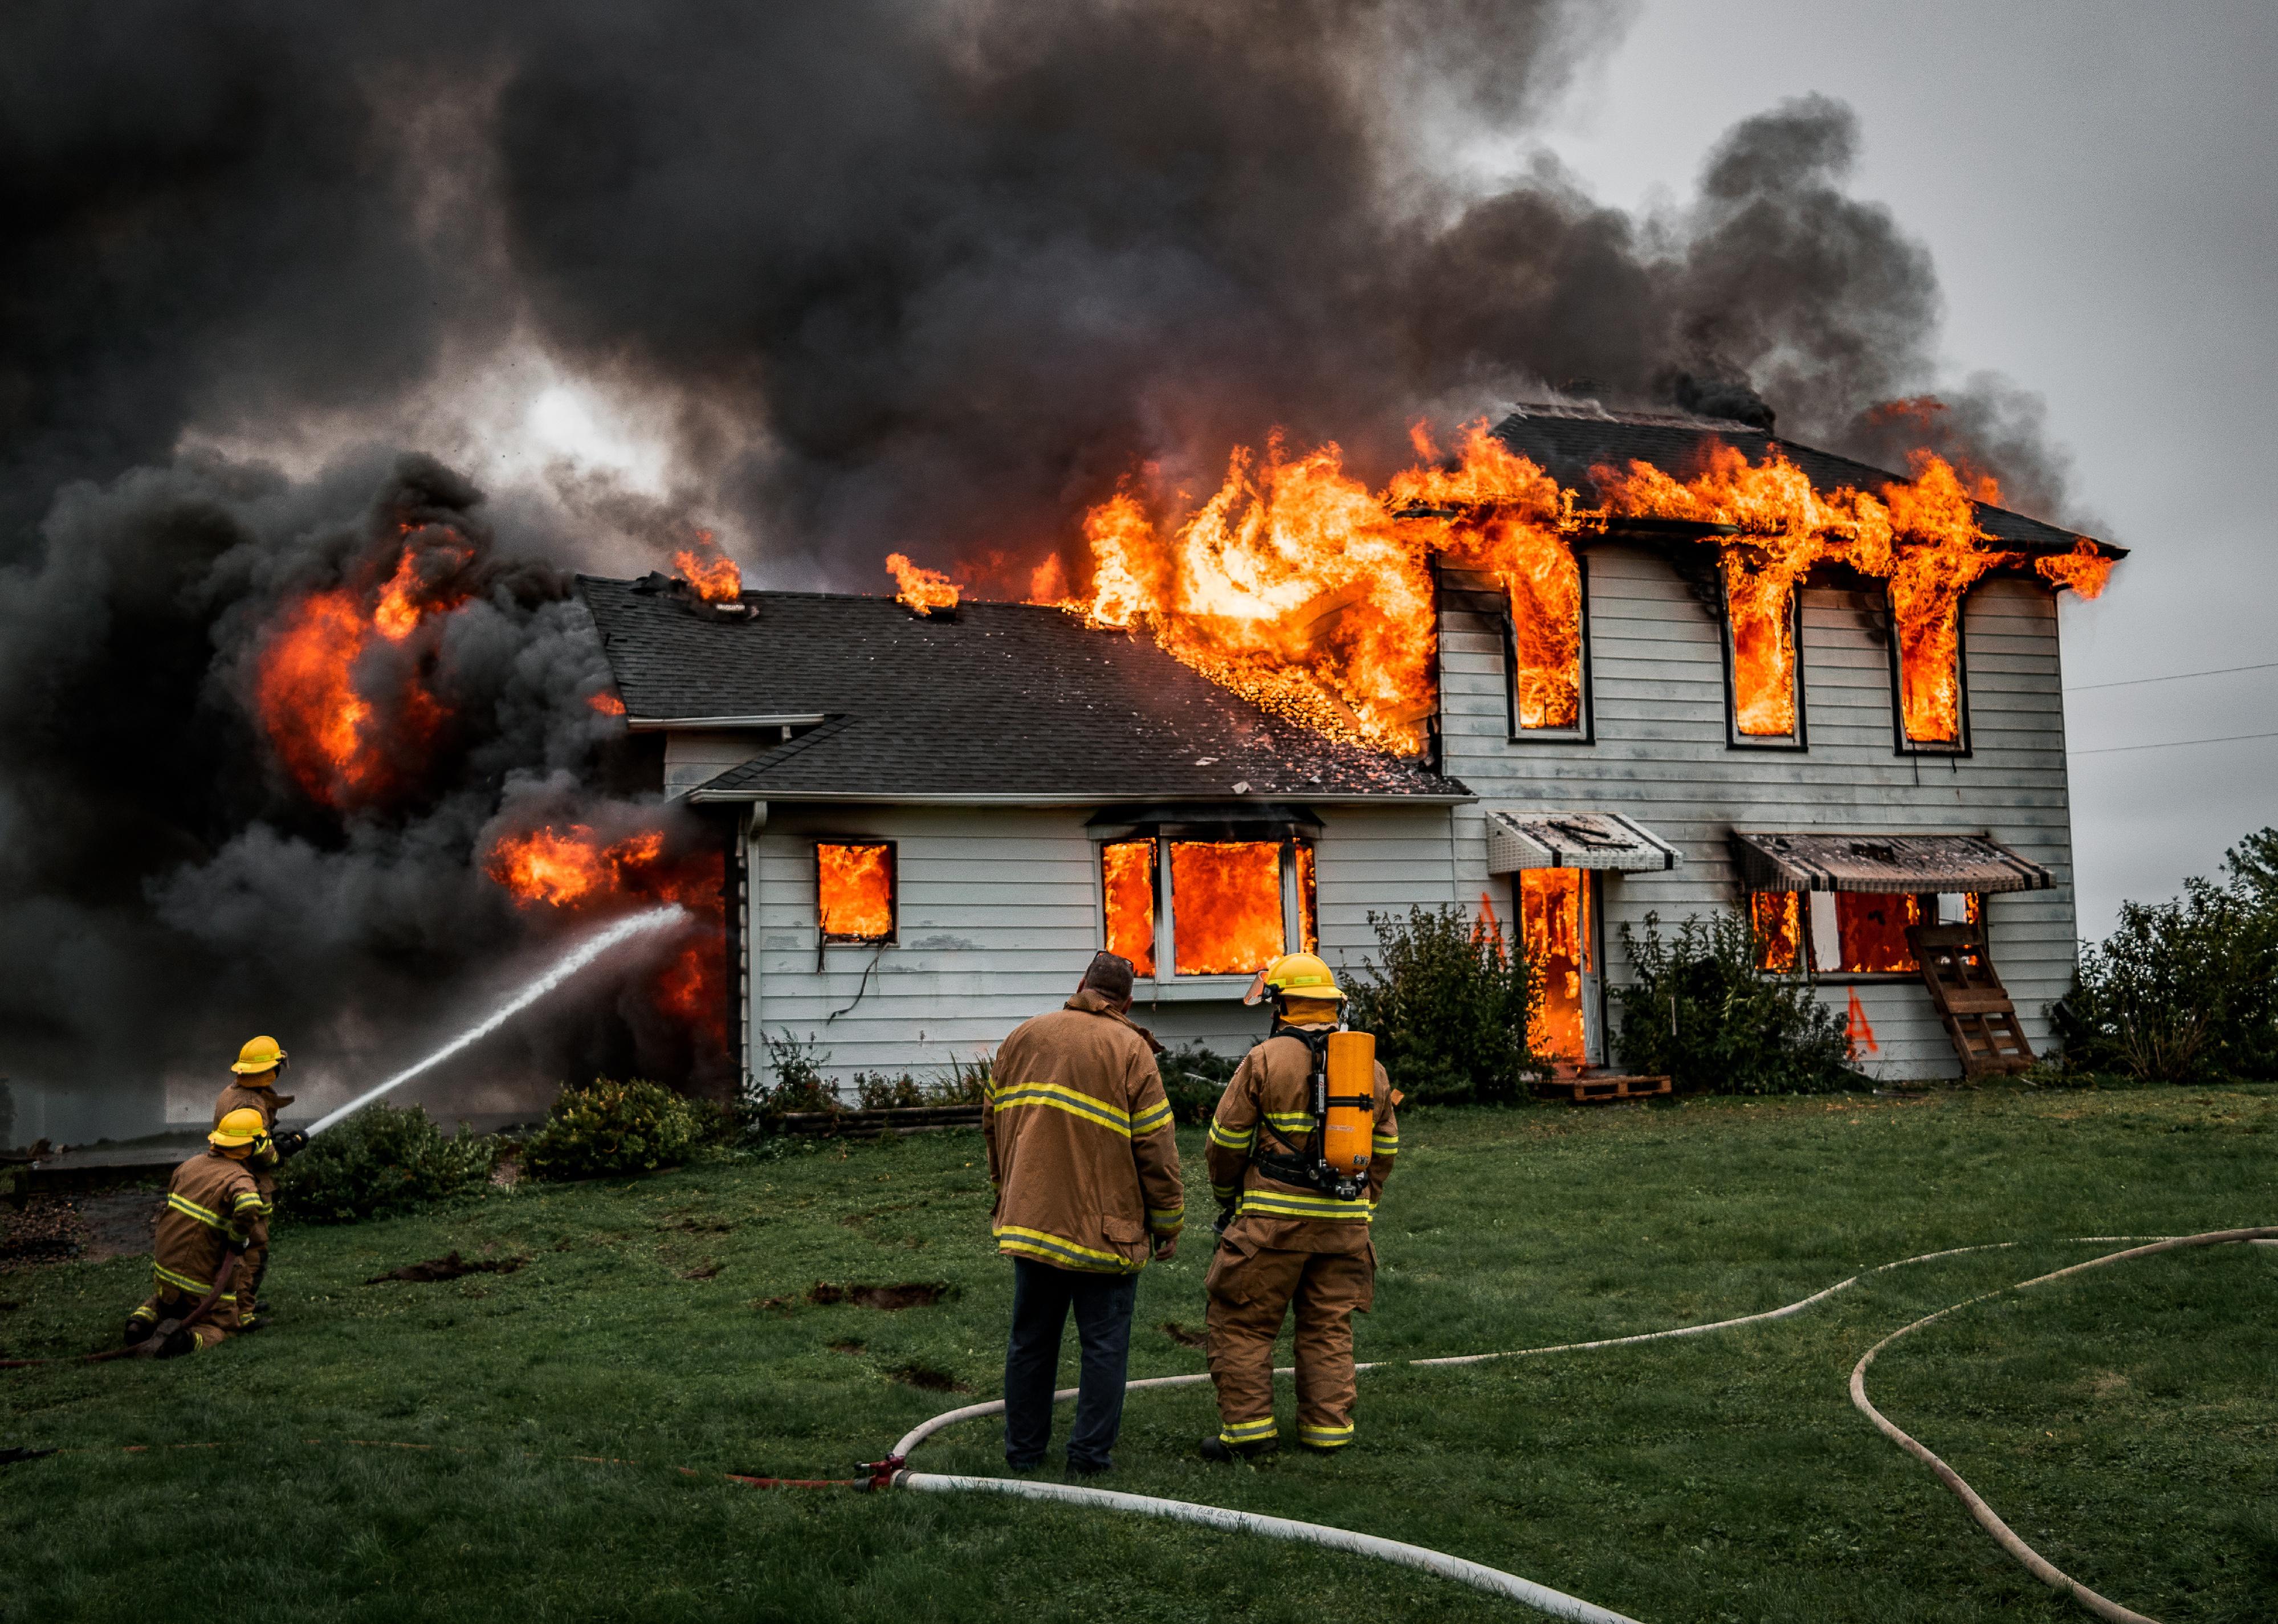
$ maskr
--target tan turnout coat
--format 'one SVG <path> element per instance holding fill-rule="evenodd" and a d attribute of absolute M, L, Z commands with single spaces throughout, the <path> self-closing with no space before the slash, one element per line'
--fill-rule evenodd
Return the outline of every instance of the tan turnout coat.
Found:
<path fill-rule="evenodd" d="M 180 1163 L 172 1177 L 166 1204 L 157 1218 L 154 1237 L 154 1275 L 162 1291 L 170 1286 L 195 1299 L 203 1298 L 211 1287 L 227 1247 L 233 1242 L 266 1243 L 268 1205 L 247 1164 L 210 1149 Z"/>
<path fill-rule="evenodd" d="M 1250 1051 L 1220 1097 L 1210 1128 L 1206 1160 L 1214 1195 L 1221 1203 L 1236 1202 L 1236 1218 L 1226 1235 L 1229 1247 L 1244 1253 L 1259 1248 L 1303 1252 L 1372 1253 L 1368 1228 L 1398 1149 L 1398 1131 L 1388 1074 L 1380 1063 L 1374 1070 L 1374 1119 L 1368 1187 L 1363 1199 L 1342 1202 L 1306 1187 L 1269 1179 L 1250 1160 L 1256 1148 L 1287 1155 L 1301 1150 L 1312 1125 L 1310 1092 L 1311 1051 L 1303 1040 L 1284 1033 L 1266 1040 Z M 1277 1132 L 1261 1139 L 1264 1125 Z"/>
<path fill-rule="evenodd" d="M 1096 991 L 1085 988 L 1056 1010 L 1023 1023 L 999 1047 L 982 1119 L 990 1175 L 997 1191 L 990 1224 L 1000 1252 L 1081 1272 L 1133 1273 L 1145 1268 L 1155 1239 L 1176 1236 L 1183 1221 L 1183 1186 L 1172 1115 L 1155 1063 L 1156 1043 Z"/>

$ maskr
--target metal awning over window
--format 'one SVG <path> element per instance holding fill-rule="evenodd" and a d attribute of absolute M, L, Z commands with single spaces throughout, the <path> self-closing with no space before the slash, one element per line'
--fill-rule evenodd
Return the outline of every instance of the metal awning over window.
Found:
<path fill-rule="evenodd" d="M 1744 886 L 1753 891 L 1815 891 L 1884 893 L 1990 893 L 2052 888 L 2052 874 L 1987 836 L 1963 835 L 1904 835 L 1826 832 L 1735 832 L 1731 837 Z"/>
<path fill-rule="evenodd" d="M 1487 870 L 1492 875 L 1538 868 L 1579 868 L 1631 872 L 1670 870 L 1681 864 L 1682 855 L 1674 846 L 1619 814 L 1609 812 L 1515 812 L 1490 809 L 1487 813 Z"/>

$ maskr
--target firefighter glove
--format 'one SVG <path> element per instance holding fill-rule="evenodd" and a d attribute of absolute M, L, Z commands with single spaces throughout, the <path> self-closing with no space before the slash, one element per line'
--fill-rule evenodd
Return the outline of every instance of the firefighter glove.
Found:
<path fill-rule="evenodd" d="M 310 1141 L 310 1136 L 306 1132 L 299 1130 L 289 1130 L 272 1134 L 271 1142 L 279 1161 L 290 1158 L 306 1147 Z"/>

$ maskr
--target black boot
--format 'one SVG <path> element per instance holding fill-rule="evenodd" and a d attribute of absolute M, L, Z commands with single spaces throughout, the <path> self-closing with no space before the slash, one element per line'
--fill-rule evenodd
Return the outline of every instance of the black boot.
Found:
<path fill-rule="evenodd" d="M 1278 1441 L 1270 1440 L 1253 1445 L 1230 1445 L 1216 1435 L 1209 1435 L 1201 1441 L 1198 1452 L 1206 1460 L 1219 1463 L 1231 1463 L 1236 1461 L 1254 1461 L 1273 1455 L 1278 1450 Z"/>
<path fill-rule="evenodd" d="M 135 1315 L 130 1315 L 125 1323 L 122 1342 L 125 1346 L 137 1346 L 148 1338 L 155 1329 L 155 1322 Z"/>

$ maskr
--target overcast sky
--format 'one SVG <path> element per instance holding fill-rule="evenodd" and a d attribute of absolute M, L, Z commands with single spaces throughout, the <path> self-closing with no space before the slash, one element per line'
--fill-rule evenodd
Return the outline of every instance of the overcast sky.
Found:
<path fill-rule="evenodd" d="M 1933 250 L 1947 300 L 1946 349 L 1955 373 L 1996 370 L 2046 398 L 2051 437 L 2074 455 L 2076 502 L 2133 553 L 2101 601 L 2062 609 L 2082 933 L 2104 934 L 2121 897 L 2166 897 L 2188 873 L 2210 873 L 2242 832 L 2278 821 L 2278 737 L 2176 748 L 2115 748 L 2278 731 L 2278 668 L 2077 692 L 2085 686 L 2278 660 L 2278 551 L 2273 538 L 2273 384 L 2278 378 L 2277 6 L 2270 4 L 1888 4 L 1648 0 L 1619 45 L 1586 73 L 1547 143 L 1606 202 L 1634 206 L 1687 192 L 1706 149 L 1735 118 L 1815 90 L 1847 101 L 1861 117 L 1865 149 L 1854 191 L 1884 202 Z"/>

